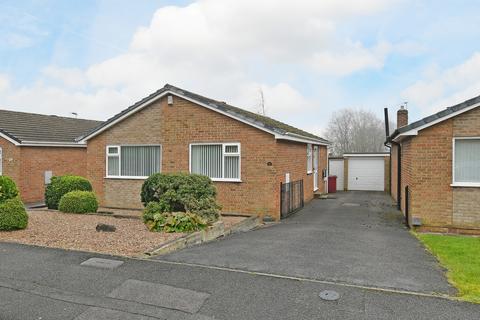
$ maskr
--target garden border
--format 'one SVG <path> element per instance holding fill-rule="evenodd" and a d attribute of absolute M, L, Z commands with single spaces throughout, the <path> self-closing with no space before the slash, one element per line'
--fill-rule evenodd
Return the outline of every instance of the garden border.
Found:
<path fill-rule="evenodd" d="M 227 229 L 222 221 L 217 221 L 211 226 L 203 230 L 192 233 L 166 243 L 159 247 L 147 252 L 137 257 L 142 258 L 146 258 L 166 254 L 171 252 L 214 240 L 220 237 L 240 232 L 247 232 L 263 224 L 259 216 L 252 216 L 247 218 Z"/>

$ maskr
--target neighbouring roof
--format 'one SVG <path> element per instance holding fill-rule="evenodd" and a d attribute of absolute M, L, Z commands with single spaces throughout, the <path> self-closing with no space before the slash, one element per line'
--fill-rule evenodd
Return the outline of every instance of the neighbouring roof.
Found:
<path fill-rule="evenodd" d="M 0 134 L 16 142 L 16 144 L 35 143 L 54 143 L 77 144 L 76 138 L 98 126 L 102 123 L 101 121 L 89 120 L 38 114 L 5 110 L 0 110 Z"/>
<path fill-rule="evenodd" d="M 78 139 L 79 140 L 87 140 L 114 124 L 123 118 L 128 116 L 143 107 L 150 102 L 155 100 L 155 98 L 168 94 L 176 95 L 190 100 L 227 115 L 241 120 L 246 123 L 286 137 L 298 137 L 322 144 L 329 144 L 328 141 L 316 135 L 307 132 L 284 123 L 268 117 L 264 116 L 233 106 L 221 101 L 214 100 L 174 86 L 166 84 L 163 88 L 150 95 L 124 110 L 106 121 L 101 125 Z"/>
<path fill-rule="evenodd" d="M 398 128 L 390 135 L 389 140 L 390 141 L 403 133 L 413 130 L 426 127 L 448 119 L 452 117 L 480 106 L 480 95 L 473 98 L 465 101 L 456 105 L 448 107 L 446 109 L 417 121 L 405 126 Z"/>

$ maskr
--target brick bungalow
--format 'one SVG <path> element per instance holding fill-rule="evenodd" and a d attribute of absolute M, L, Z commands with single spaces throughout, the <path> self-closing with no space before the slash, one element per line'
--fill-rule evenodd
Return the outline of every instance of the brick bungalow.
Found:
<path fill-rule="evenodd" d="M 409 224 L 419 226 L 420 230 L 439 232 L 473 233 L 480 234 L 480 96 L 450 107 L 442 111 L 408 125 L 408 111 L 402 107 L 397 113 L 397 121 L 398 127 L 388 139 L 391 146 L 391 194 L 405 215 Z M 404 193 L 408 188 L 408 194 Z"/>
<path fill-rule="evenodd" d="M 52 175 L 72 174 L 86 176 L 86 145 L 79 143 L 74 139 L 97 126 L 102 122 L 96 121 L 28 113 L 0 110 L 0 175 L 10 176 L 16 183 L 19 189 L 22 200 L 26 203 L 44 202 L 44 186 Z"/>
<path fill-rule="evenodd" d="M 141 208 L 140 190 L 145 178 L 155 172 L 189 172 L 205 174 L 211 177 L 218 189 L 218 198 L 224 212 L 248 214 L 267 214 L 276 219 L 280 219 L 280 182 L 304 180 L 304 202 L 313 199 L 315 192 L 325 192 L 323 174 L 327 166 L 327 141 L 319 137 L 280 122 L 170 85 L 166 86 L 121 112 L 78 140 L 87 145 L 87 174 L 102 205 L 108 207 Z"/>

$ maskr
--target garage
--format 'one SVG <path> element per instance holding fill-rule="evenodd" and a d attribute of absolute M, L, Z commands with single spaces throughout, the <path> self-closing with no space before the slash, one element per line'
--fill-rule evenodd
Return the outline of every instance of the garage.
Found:
<path fill-rule="evenodd" d="M 383 157 L 358 157 L 349 157 L 348 162 L 348 190 L 380 191 L 385 191 L 385 161 Z"/>
<path fill-rule="evenodd" d="M 333 175 L 337 176 L 337 191 L 384 191 L 388 191 L 389 187 L 389 165 L 390 157 L 389 153 L 351 153 L 345 154 L 341 157 L 334 157 L 329 159 L 329 175 Z"/>

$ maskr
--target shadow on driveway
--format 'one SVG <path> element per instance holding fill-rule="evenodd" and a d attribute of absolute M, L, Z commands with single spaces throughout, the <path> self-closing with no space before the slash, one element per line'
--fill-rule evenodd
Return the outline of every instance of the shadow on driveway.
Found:
<path fill-rule="evenodd" d="M 313 200 L 301 211 L 278 224 L 250 232 L 238 234 L 214 242 L 180 251 L 169 255 L 156 257 L 155 259 L 232 268 L 291 276 L 386 288 L 423 292 L 434 292 L 454 295 L 455 290 L 447 281 L 442 270 L 435 260 L 402 224 L 403 217 L 394 207 L 388 195 L 380 192 L 349 192 L 338 193 L 336 199 L 322 200 Z"/>

